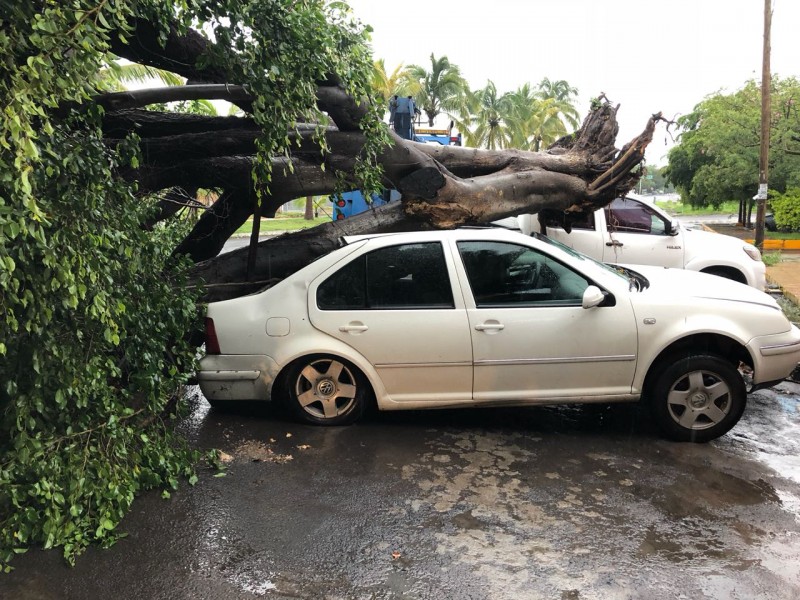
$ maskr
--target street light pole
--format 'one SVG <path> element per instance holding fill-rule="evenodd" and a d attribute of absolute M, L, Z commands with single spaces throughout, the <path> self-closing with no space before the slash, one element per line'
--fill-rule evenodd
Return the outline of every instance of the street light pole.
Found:
<path fill-rule="evenodd" d="M 755 245 L 763 251 L 765 214 L 768 185 L 768 170 L 771 106 L 770 90 L 771 86 L 770 51 L 771 23 L 772 15 L 771 0 L 765 0 L 764 13 L 764 29 L 762 75 L 761 134 L 759 172 L 759 183 L 758 192 L 755 198 L 757 202 Z"/>

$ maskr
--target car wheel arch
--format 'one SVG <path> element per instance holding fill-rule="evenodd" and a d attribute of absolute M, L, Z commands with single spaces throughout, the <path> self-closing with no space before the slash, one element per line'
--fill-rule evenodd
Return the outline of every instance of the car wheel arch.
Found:
<path fill-rule="evenodd" d="M 312 363 L 316 361 L 327 360 L 342 363 L 356 375 L 365 386 L 365 399 L 366 404 L 361 412 L 366 412 L 376 407 L 376 399 L 375 385 L 361 365 L 344 356 L 335 353 L 325 352 L 314 352 L 300 355 L 287 362 L 281 369 L 276 378 L 275 392 L 284 406 L 290 409 L 290 389 L 293 384 L 292 377 L 299 365 Z"/>
<path fill-rule="evenodd" d="M 712 265 L 701 269 L 700 272 L 721 277 L 742 283 L 747 284 L 747 279 L 744 273 L 736 267 L 725 265 Z"/>
<path fill-rule="evenodd" d="M 700 353 L 718 356 L 729 361 L 734 367 L 738 367 L 741 362 L 752 368 L 754 364 L 753 359 L 746 347 L 737 340 L 728 336 L 716 333 L 696 333 L 675 340 L 662 350 L 650 363 L 647 369 L 643 387 L 644 393 L 648 393 L 652 388 L 653 383 L 658 379 L 659 375 L 675 361 L 691 355 Z"/>
<path fill-rule="evenodd" d="M 383 385 L 377 372 L 373 366 L 365 357 L 350 346 L 342 341 L 327 335 L 324 340 L 317 337 L 313 338 L 314 350 L 310 352 L 308 343 L 309 339 L 299 338 L 289 341 L 281 349 L 280 355 L 274 357 L 280 366 L 275 379 L 277 383 L 285 374 L 287 367 L 298 360 L 314 355 L 326 355 L 347 361 L 359 370 L 369 383 L 375 396 L 380 398 L 385 392 Z"/>

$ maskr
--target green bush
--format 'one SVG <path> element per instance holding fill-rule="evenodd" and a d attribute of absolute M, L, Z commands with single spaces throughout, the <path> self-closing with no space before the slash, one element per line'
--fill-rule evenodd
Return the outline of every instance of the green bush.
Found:
<path fill-rule="evenodd" d="M 197 320 L 195 297 L 184 288 L 186 264 L 169 257 L 180 232 L 163 227 L 147 233 L 140 225 L 150 208 L 136 197 L 112 175 L 122 157 L 111 154 L 101 142 L 99 131 L 87 128 L 79 132 L 69 124 L 54 127 L 51 136 L 39 136 L 43 146 L 67 149 L 56 157 L 45 153 L 28 180 L 36 205 L 17 204 L 7 176 L 0 182 L 0 230 L 4 235 L 0 252 L 2 297 L 0 308 L 0 457 L 0 565 L 29 545 L 61 546 L 70 561 L 90 542 L 114 540 L 114 531 L 138 491 L 158 486 L 174 488 L 180 475 L 191 475 L 196 457 L 172 432 L 162 416 L 166 403 L 192 370 L 193 350 L 184 339 Z"/>
<path fill-rule="evenodd" d="M 770 205 L 773 212 L 776 224 L 780 229 L 800 230 L 800 188 L 790 188 L 784 193 L 770 192 Z"/>
<path fill-rule="evenodd" d="M 193 369 L 194 349 L 184 340 L 197 321 L 196 294 L 185 286 L 187 263 L 170 257 L 181 231 L 163 227 L 147 232 L 140 225 L 154 206 L 118 177 L 119 170 L 137 165 L 136 140 L 123 141 L 112 150 L 103 143 L 99 109 L 85 108 L 90 88 L 80 86 L 100 69 L 107 19 L 120 28 L 129 21 L 121 3 L 108 4 L 103 19 L 88 18 L 100 9 L 88 2 L 70 2 L 76 11 L 63 10 L 58 3 L 19 3 L 0 17 L 0 90 L 4 113 L 0 126 L 0 568 L 8 569 L 12 557 L 32 545 L 61 548 L 70 562 L 90 543 L 110 544 L 117 536 L 115 530 L 139 491 L 155 487 L 174 489 L 183 475 L 194 481 L 193 466 L 198 456 L 175 433 L 164 408 Z M 81 29 L 73 38 L 58 33 Z"/>

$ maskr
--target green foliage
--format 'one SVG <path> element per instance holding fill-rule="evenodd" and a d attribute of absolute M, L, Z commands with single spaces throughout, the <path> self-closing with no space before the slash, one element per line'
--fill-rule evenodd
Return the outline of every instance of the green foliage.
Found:
<path fill-rule="evenodd" d="M 315 82 L 335 72 L 349 92 L 364 101 L 372 66 L 363 28 L 351 20 L 345 3 L 308 0 L 73 0 L 69 2 L 11 0 L 0 13 L 0 234 L 0 569 L 29 546 L 60 547 L 70 562 L 90 543 L 110 544 L 117 537 L 116 528 L 138 492 L 159 486 L 167 496 L 184 475 L 194 484 L 193 465 L 199 456 L 174 434 L 168 405 L 194 368 L 195 350 L 186 340 L 198 321 L 195 293 L 186 284 L 187 264 L 170 253 L 184 233 L 179 225 L 147 231 L 140 227 L 154 206 L 117 177 L 118 170 L 138 165 L 136 139 L 106 147 L 99 125 L 101 113 L 90 101 L 107 60 L 108 39 L 130 35 L 129 25 L 136 16 L 164 26 L 171 20 L 179 29 L 207 23 L 220 43 L 206 61 L 229 72 L 231 83 L 247 83 L 255 97 L 255 117 L 263 129 L 255 178 L 258 186 L 268 187 L 270 156 L 288 154 L 287 130 L 299 114 L 315 113 Z M 385 138 L 378 135 L 378 105 L 363 123 L 369 136 L 360 167 L 368 183 L 376 184 L 375 156 Z"/>
<path fill-rule="evenodd" d="M 492 81 L 488 81 L 485 87 L 476 91 L 465 90 L 457 109 L 456 124 L 464 136 L 465 145 L 492 149 L 513 148 L 537 152 L 568 133 L 568 127 L 575 127 L 577 122 L 573 118 L 576 113 L 569 97 L 576 92 L 564 81 L 551 82 L 546 78 L 535 88 L 526 83 L 513 92 L 500 94 Z"/>
<path fill-rule="evenodd" d="M 295 126 L 299 114 L 319 125 L 316 140 L 327 151 L 322 134 L 328 118 L 316 108 L 317 82 L 325 80 L 330 74 L 336 74 L 347 92 L 353 97 L 367 102 L 370 110 L 360 125 L 368 138 L 356 166 L 356 175 L 363 183 L 362 189 L 377 189 L 381 186 L 376 156 L 388 139 L 381 122 L 385 106 L 381 99 L 369 96 L 374 67 L 367 41 L 368 32 L 352 19 L 346 3 L 318 0 L 195 0 L 204 21 L 211 23 L 216 44 L 208 60 L 208 64 L 224 67 L 233 82 L 246 82 L 250 93 L 254 96 L 254 119 L 263 132 L 257 141 L 259 152 L 253 176 L 258 191 L 269 186 L 272 157 L 282 155 L 289 157 L 290 141 L 286 131 Z"/>
<path fill-rule="evenodd" d="M 775 252 L 769 252 L 762 254 L 762 259 L 766 266 L 773 266 L 781 262 L 782 258 L 781 252 L 777 251 Z"/>
<path fill-rule="evenodd" d="M 169 259 L 178 232 L 162 228 L 149 235 L 139 226 L 149 208 L 115 180 L 112 170 L 124 157 L 107 152 L 96 130 L 82 120 L 53 125 L 51 135 L 37 135 L 38 158 L 29 178 L 30 199 L 16 192 L 8 179 L 0 187 L 4 210 L 0 222 L 5 234 L 0 255 L 5 268 L 0 273 L 3 300 L 0 309 L 4 359 L 0 364 L 0 432 L 0 440 L 0 563 L 9 561 L 13 553 L 35 543 L 48 547 L 61 546 L 70 561 L 90 542 L 112 542 L 115 529 L 138 491 L 157 486 L 175 488 L 179 474 L 190 475 L 195 457 L 173 434 L 161 417 L 168 399 L 178 391 L 193 363 L 193 350 L 182 340 L 196 320 L 195 299 L 184 289 L 186 264 Z"/>
<path fill-rule="evenodd" d="M 757 191 L 759 176 L 760 122 L 761 93 L 759 85 L 750 80 L 743 88 L 732 94 L 717 94 L 707 97 L 692 112 L 677 120 L 682 131 L 679 144 L 670 150 L 665 174 L 680 192 L 683 199 L 695 205 L 718 205 L 726 200 L 750 201 Z M 772 113 L 771 117 L 769 187 L 780 192 L 800 183 L 800 157 L 795 153 L 797 144 L 792 138 L 800 133 L 800 116 L 795 101 L 800 91 L 800 82 L 792 78 L 781 79 L 775 76 L 772 88 Z"/>
<path fill-rule="evenodd" d="M 770 205 L 773 212 L 776 224 L 780 228 L 784 228 L 792 230 L 800 230 L 800 188 L 796 187 L 791 187 L 783 194 L 772 191 L 770 193 Z"/>
<path fill-rule="evenodd" d="M 674 189 L 668 182 L 664 173 L 664 169 L 651 164 L 645 165 L 645 173 L 640 182 L 638 192 L 646 194 L 652 194 L 664 192 L 673 193 Z"/>
<path fill-rule="evenodd" d="M 262 219 L 259 230 L 263 233 L 272 232 L 283 232 L 309 228 L 331 221 L 331 215 L 324 215 L 307 221 L 303 216 Z M 236 232 L 238 234 L 248 234 L 252 232 L 252 227 L 253 223 L 252 219 L 248 219 Z"/>
<path fill-rule="evenodd" d="M 723 213 L 732 214 L 736 214 L 738 210 L 738 203 L 732 201 L 721 203 L 718 207 L 702 206 L 695 206 L 681 202 L 661 201 L 656 201 L 655 204 L 672 215 L 707 215 Z"/>
<path fill-rule="evenodd" d="M 110 152 L 102 142 L 96 109 L 64 115 L 53 110 L 60 105 L 85 103 L 92 90 L 84 85 L 97 74 L 111 29 L 123 33 L 130 13 L 121 3 L 75 1 L 67 8 L 51 3 L 39 12 L 32 3 L 17 3 L 0 28 L 0 88 L 5 107 L 0 138 L 0 454 L 0 566 L 32 544 L 61 547 L 70 561 L 92 541 L 113 542 L 116 528 L 138 491 L 156 486 L 176 487 L 179 475 L 191 473 L 195 456 L 173 434 L 161 417 L 167 399 L 176 392 L 193 362 L 193 351 L 182 339 L 197 318 L 194 298 L 183 289 L 185 264 L 169 259 L 176 232 L 163 229 L 148 235 L 139 225 L 149 208 L 115 177 L 115 168 L 136 163 L 135 143 L 129 142 Z"/>

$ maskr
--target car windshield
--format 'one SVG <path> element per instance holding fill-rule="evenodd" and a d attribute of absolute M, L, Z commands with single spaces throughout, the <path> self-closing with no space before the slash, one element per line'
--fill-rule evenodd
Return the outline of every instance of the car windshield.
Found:
<path fill-rule="evenodd" d="M 605 270 L 627 281 L 629 285 L 629 289 L 640 291 L 649 287 L 649 280 L 639 273 L 628 268 L 600 262 L 588 256 L 573 249 L 566 245 L 540 233 L 535 232 L 531 235 L 537 239 L 556 247 L 567 253 L 572 257 L 592 263 Z"/>

